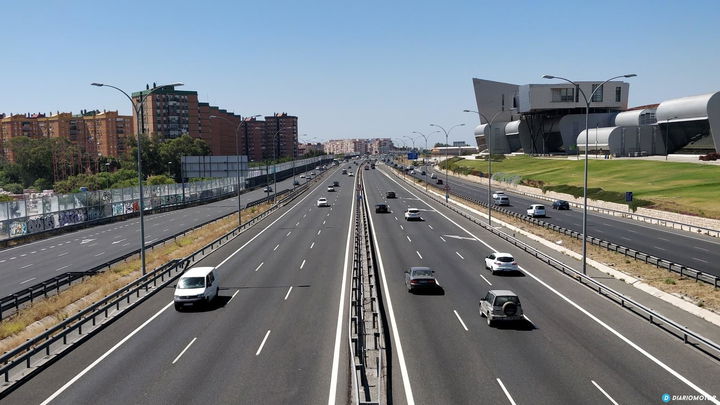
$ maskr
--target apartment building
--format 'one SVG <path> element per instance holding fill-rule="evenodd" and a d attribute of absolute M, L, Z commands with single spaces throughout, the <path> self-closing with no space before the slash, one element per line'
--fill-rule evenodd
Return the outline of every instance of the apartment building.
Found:
<path fill-rule="evenodd" d="M 291 158 L 297 155 L 298 129 L 298 117 L 289 115 L 286 113 L 276 113 L 271 116 L 265 116 L 265 159 L 272 159 Z"/>

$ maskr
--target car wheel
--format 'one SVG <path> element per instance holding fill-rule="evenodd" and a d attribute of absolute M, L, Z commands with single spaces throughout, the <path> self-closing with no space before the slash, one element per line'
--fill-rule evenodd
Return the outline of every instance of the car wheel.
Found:
<path fill-rule="evenodd" d="M 479 313 L 481 317 L 485 317 L 485 313 L 483 311 L 481 306 L 479 309 Z"/>
<path fill-rule="evenodd" d="M 490 317 L 487 317 L 487 325 L 491 327 L 492 327 L 494 323 Z"/>
<path fill-rule="evenodd" d="M 180 304 L 176 303 L 174 304 L 175 310 L 180 312 L 182 309 L 182 305 Z"/>
<path fill-rule="evenodd" d="M 492 275 L 496 275 L 496 270 L 492 269 L 491 268 L 491 273 Z"/>

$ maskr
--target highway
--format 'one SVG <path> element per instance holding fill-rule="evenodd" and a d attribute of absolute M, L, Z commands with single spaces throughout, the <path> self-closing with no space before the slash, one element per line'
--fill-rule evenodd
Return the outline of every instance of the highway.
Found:
<path fill-rule="evenodd" d="M 139 217 L 91 227 L 10 248 L 0 250 L 0 297 L 14 293 L 35 284 L 69 271 L 84 271 L 137 249 L 140 244 L 140 230 Z M 196 225 L 237 212 L 237 196 L 212 203 L 145 216 L 145 244 L 150 244 L 154 241 L 191 228 Z M 241 194 L 241 202 L 243 207 L 249 202 L 265 197 L 267 194 L 260 188 Z M 292 178 L 277 183 L 277 192 L 292 188 Z M 307 179 L 300 179 L 299 172 L 297 178 L 302 185 Z"/>
<path fill-rule="evenodd" d="M 386 201 L 391 207 L 391 214 L 371 214 L 382 270 L 387 281 L 385 292 L 394 310 L 395 355 L 393 371 L 394 403 L 497 403 L 621 403 L 625 404 L 658 403 L 663 393 L 697 393 L 694 388 L 717 391 L 720 384 L 716 363 L 584 288 L 498 238 L 490 236 L 479 227 L 434 203 L 427 204 L 421 196 L 385 175 L 379 170 L 365 171 L 365 186 L 369 204 Z M 490 329 L 478 312 L 478 301 L 490 288 L 514 290 L 520 297 L 529 322 Z M 435 270 L 444 291 L 440 294 L 409 294 L 404 286 L 403 271 L 412 266 L 427 266 Z M 524 270 L 522 274 L 511 276 L 494 276 L 482 266 L 484 258 L 493 248 L 513 254 Z M 405 222 L 402 212 L 410 206 L 421 209 L 424 222 Z M 386 200 L 385 191 L 395 191 L 399 198 Z"/>
<path fill-rule="evenodd" d="M 588 235 L 621 245 L 678 263 L 720 277 L 720 267 L 716 265 L 720 260 L 720 241 L 716 238 L 644 223 L 627 219 L 602 214 L 589 210 L 587 218 Z M 569 210 L 552 210 L 552 202 L 536 199 L 506 191 L 512 205 L 501 207 L 524 216 L 530 204 L 544 204 L 548 215 L 540 220 L 582 233 L 582 210 L 577 208 Z M 456 177 L 450 176 L 449 181 L 451 190 L 472 195 L 481 201 L 487 202 L 487 189 L 484 185 Z M 435 185 L 435 180 L 429 178 L 434 171 L 440 179 L 445 179 L 445 173 L 430 169 L 425 177 L 416 172 L 414 177 L 430 181 L 431 186 Z M 494 183 L 493 190 L 503 189 Z"/>
<path fill-rule="evenodd" d="M 326 403 L 332 396 L 340 403 L 347 403 L 349 397 L 347 325 L 347 296 L 349 262 L 345 253 L 349 247 L 354 190 L 351 178 L 341 176 L 337 168 L 332 168 L 326 179 L 296 203 L 273 215 L 200 262 L 197 266 L 218 266 L 222 297 L 216 305 L 205 310 L 176 312 L 172 305 L 172 287 L 160 292 L 143 304 L 3 399 L 4 404 L 42 403 L 50 398 L 53 403 L 151 404 L 166 403 Z M 342 183 L 336 193 L 325 193 L 326 183 L 335 179 Z M 316 199 L 326 196 L 333 206 L 316 208 Z"/>

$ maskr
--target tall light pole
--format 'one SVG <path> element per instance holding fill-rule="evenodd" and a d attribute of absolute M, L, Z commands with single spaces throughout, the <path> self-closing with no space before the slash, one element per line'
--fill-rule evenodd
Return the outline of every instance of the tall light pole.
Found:
<path fill-rule="evenodd" d="M 236 173 L 238 209 L 238 228 L 242 225 L 241 212 L 242 209 L 241 204 L 241 189 L 240 185 L 241 177 L 241 162 L 239 152 L 239 131 L 243 124 L 245 119 L 250 118 L 254 118 L 261 117 L 261 115 L 255 115 L 251 117 L 244 117 L 240 116 L 240 121 L 235 130 L 236 161 L 237 159 Z M 221 119 L 230 123 L 230 124 L 234 124 L 234 122 L 226 117 L 212 115 L 208 118 L 213 119 Z"/>
<path fill-rule="evenodd" d="M 498 111 L 488 120 L 483 114 L 478 111 L 470 110 L 467 109 L 462 112 L 476 113 L 479 115 L 481 124 L 483 119 L 487 122 L 490 134 L 489 137 L 486 137 L 486 142 L 488 146 L 488 198 L 487 196 L 488 204 L 488 225 L 491 226 L 491 209 L 492 205 L 491 201 L 492 191 L 491 181 L 492 177 L 492 168 L 491 164 L 492 158 L 491 140 L 492 136 L 492 125 L 494 121 L 501 113 L 505 112 L 505 110 Z M 516 108 L 511 108 L 507 111 L 512 111 Z"/>
<path fill-rule="evenodd" d="M 425 168 L 427 174 L 427 165 L 425 157 L 425 153 L 426 153 L 428 149 L 427 142 L 427 137 L 432 134 L 440 132 L 439 130 L 435 130 L 426 135 L 421 132 L 417 131 L 415 131 L 411 132 L 419 135 L 423 137 L 425 141 L 425 147 L 423 157 L 423 165 Z M 428 190 L 428 183 L 427 178 L 424 179 L 425 182 L 426 194 Z"/>
<path fill-rule="evenodd" d="M 295 180 L 296 182 L 295 175 L 295 147 L 293 150 L 293 187 L 295 187 Z M 316 139 L 316 137 L 309 137 L 311 138 L 306 138 L 306 142 L 312 140 Z M 308 135 L 309 134 L 303 134 L 299 137 L 304 137 Z"/>
<path fill-rule="evenodd" d="M 136 114 L 138 130 L 137 139 L 137 155 L 138 169 L 139 191 L 139 204 L 141 233 L 141 244 L 140 248 L 142 269 L 142 274 L 146 275 L 145 245 L 144 222 L 144 205 L 142 164 L 141 151 L 142 147 L 141 142 L 141 136 L 144 131 L 143 118 L 141 114 L 141 109 L 145 100 L 154 92 L 161 89 L 178 87 L 184 84 L 179 82 L 165 85 L 157 86 L 147 91 L 144 96 L 141 91 L 138 104 L 130 95 L 121 89 L 112 85 L 101 83 L 91 83 L 91 85 L 99 87 L 107 87 L 115 89 L 125 95 L 130 101 Z"/>
<path fill-rule="evenodd" d="M 278 157 L 277 157 L 279 146 L 277 140 L 277 138 L 282 131 L 286 129 L 292 129 L 292 127 L 284 127 L 279 129 L 274 133 L 273 138 L 273 160 L 274 158 L 273 167 L 273 204 L 276 200 L 277 190 L 277 179 L 276 175 L 277 171 L 277 163 Z"/>
<path fill-rule="evenodd" d="M 430 124 L 430 126 L 438 127 L 443 131 L 445 135 L 446 155 L 445 163 L 446 167 L 445 186 L 445 200 L 448 204 L 449 196 L 449 188 L 448 179 L 449 165 L 448 158 L 449 148 L 448 139 L 449 133 L 456 127 L 463 126 L 466 124 L 462 123 L 461 124 L 457 124 L 451 127 L 446 131 L 442 126 L 434 124 Z"/>
<path fill-rule="evenodd" d="M 562 77 L 550 75 L 543 75 L 542 78 L 547 79 L 555 79 L 562 80 L 571 84 L 581 93 L 586 104 L 585 129 L 584 173 L 583 210 L 582 227 L 582 272 L 586 275 L 586 267 L 587 255 L 586 251 L 587 241 L 587 201 L 588 179 L 588 168 L 589 124 L 589 111 L 593 96 L 600 89 L 602 89 L 604 84 L 618 78 L 629 78 L 637 76 L 636 74 L 626 74 L 613 77 L 603 82 L 592 91 L 589 98 L 577 83 L 568 79 Z"/>

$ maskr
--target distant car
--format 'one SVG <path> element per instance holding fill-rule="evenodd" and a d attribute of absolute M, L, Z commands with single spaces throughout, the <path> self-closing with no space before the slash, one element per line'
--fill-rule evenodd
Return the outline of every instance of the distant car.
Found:
<path fill-rule="evenodd" d="M 333 184 L 334 187 L 339 187 L 340 185 L 339 181 L 334 181 Z"/>
<path fill-rule="evenodd" d="M 436 179 L 437 177 L 435 173 L 432 173 L 431 175 L 431 179 Z"/>
<path fill-rule="evenodd" d="M 353 172 L 349 172 L 348 175 L 349 177 L 353 177 L 354 175 L 354 173 Z"/>
<path fill-rule="evenodd" d="M 491 270 L 492 274 L 496 274 L 496 272 L 500 272 L 504 271 L 515 272 L 520 271 L 517 263 L 512 255 L 507 253 L 503 253 L 493 252 L 485 258 L 485 268 Z"/>
<path fill-rule="evenodd" d="M 492 195 L 492 198 L 495 199 L 499 198 L 501 196 L 507 195 L 503 192 L 505 191 L 494 191 Z"/>
<path fill-rule="evenodd" d="M 311 172 L 310 175 L 310 176 L 314 176 L 312 177 L 316 176 L 316 173 L 315 172 Z"/>
<path fill-rule="evenodd" d="M 561 210 L 569 210 L 570 206 L 568 202 L 564 200 L 555 200 L 552 205 L 552 209 Z"/>
<path fill-rule="evenodd" d="M 327 191 L 330 192 L 335 192 L 335 190 L 333 186 L 331 185 L 330 184 L 327 188 Z"/>
<path fill-rule="evenodd" d="M 526 211 L 528 216 L 535 217 L 545 217 L 546 215 L 546 210 L 544 205 L 538 204 L 531 204 L 529 208 Z"/>
<path fill-rule="evenodd" d="M 342 169 L 342 174 L 345 175 L 348 173 L 346 169 Z"/>
<path fill-rule="evenodd" d="M 375 164 L 371 164 L 370 168 L 371 166 L 371 169 L 376 169 L 376 168 Z"/>
<path fill-rule="evenodd" d="M 509 198 L 505 195 L 500 194 L 495 198 L 493 200 L 495 205 L 502 206 L 506 206 L 510 205 L 510 201 Z"/>
<path fill-rule="evenodd" d="M 436 184 L 441 185 L 445 184 L 444 183 L 442 179 L 437 179 Z"/>
<path fill-rule="evenodd" d="M 427 175 L 426 174 L 426 171 L 422 170 L 420 174 L 423 176 Z"/>
<path fill-rule="evenodd" d="M 181 310 L 184 306 L 193 305 L 205 305 L 217 298 L 219 291 L 219 282 L 214 267 L 195 267 L 186 271 L 178 280 L 174 294 L 174 305 L 176 310 Z"/>
<path fill-rule="evenodd" d="M 327 199 L 323 197 L 322 197 L 317 200 L 317 207 L 329 207 L 330 205 Z"/>
<path fill-rule="evenodd" d="M 516 321 L 524 319 L 522 307 L 518 295 L 509 290 L 490 290 L 486 295 L 479 303 L 479 312 L 481 316 L 487 318 L 488 326 L 493 326 L 495 322 L 499 320 L 508 321 Z"/>
<path fill-rule="evenodd" d="M 405 283 L 408 292 L 413 292 L 420 289 L 436 289 L 440 287 L 435 276 L 435 272 L 427 267 L 412 267 L 407 271 L 405 273 Z"/>
<path fill-rule="evenodd" d="M 392 198 L 392 199 L 396 198 L 396 196 L 395 192 L 391 191 L 387 191 L 389 192 L 386 192 L 386 198 Z"/>
<path fill-rule="evenodd" d="M 408 208 L 404 214 L 404 217 L 406 221 L 415 220 L 422 220 L 419 209 L 415 208 Z"/>
<path fill-rule="evenodd" d="M 271 186 L 267 186 L 262 190 L 265 192 L 273 192 L 273 190 Z"/>
<path fill-rule="evenodd" d="M 301 179 L 305 179 L 307 177 L 303 174 L 301 175 L 300 176 Z"/>
<path fill-rule="evenodd" d="M 369 166 L 365 165 L 367 166 L 364 166 L 364 170 L 369 170 Z"/>
<path fill-rule="evenodd" d="M 383 203 L 379 203 L 375 205 L 375 212 L 378 213 L 389 213 L 390 211 L 388 205 Z"/>
<path fill-rule="evenodd" d="M 300 184 L 301 183 L 297 180 L 294 180 L 293 182 L 293 186 L 294 184 L 295 186 Z"/>

